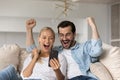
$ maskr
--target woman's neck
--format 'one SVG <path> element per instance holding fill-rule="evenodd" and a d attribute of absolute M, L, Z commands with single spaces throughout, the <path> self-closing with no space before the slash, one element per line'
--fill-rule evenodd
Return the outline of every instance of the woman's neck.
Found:
<path fill-rule="evenodd" d="M 49 54 L 51 53 L 42 53 L 41 51 L 40 56 L 41 57 L 49 57 Z"/>

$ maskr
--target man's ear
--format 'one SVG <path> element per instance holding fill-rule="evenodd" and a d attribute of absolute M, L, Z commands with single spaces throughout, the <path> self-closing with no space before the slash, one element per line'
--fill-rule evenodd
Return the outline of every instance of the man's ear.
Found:
<path fill-rule="evenodd" d="M 76 31 L 74 34 L 74 37 L 76 37 Z"/>

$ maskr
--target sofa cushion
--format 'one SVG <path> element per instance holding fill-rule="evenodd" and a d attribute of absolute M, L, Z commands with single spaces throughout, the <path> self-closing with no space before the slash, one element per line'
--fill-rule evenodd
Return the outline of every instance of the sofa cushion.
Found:
<path fill-rule="evenodd" d="M 113 80 L 111 75 L 104 65 L 102 63 L 98 62 L 94 63 L 92 63 L 90 67 L 91 72 L 95 75 L 101 80 Z"/>
<path fill-rule="evenodd" d="M 23 67 L 24 60 L 26 59 L 29 54 L 32 54 L 30 53 L 29 53 L 25 50 L 27 49 L 21 48 L 20 52 L 20 56 L 19 67 L 19 71 L 20 73 Z"/>
<path fill-rule="evenodd" d="M 6 67 L 11 64 L 13 64 L 17 70 L 17 68 L 19 63 L 19 57 L 20 47 L 16 44 L 4 44 L 0 49 L 0 70 Z"/>
<path fill-rule="evenodd" d="M 114 80 L 120 80 L 120 48 L 119 47 L 109 46 L 111 45 L 104 44 L 103 47 L 104 51 L 102 56 L 100 58 L 100 62 L 104 64 L 107 69 L 108 69 L 112 76 Z"/>

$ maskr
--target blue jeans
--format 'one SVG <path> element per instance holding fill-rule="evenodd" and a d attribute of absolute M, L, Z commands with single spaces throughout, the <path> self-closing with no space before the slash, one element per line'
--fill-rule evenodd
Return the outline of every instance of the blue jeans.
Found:
<path fill-rule="evenodd" d="M 67 80 L 97 80 L 97 79 L 87 76 L 80 75 L 82 76 L 77 76 L 73 78 Z"/>
<path fill-rule="evenodd" d="M 22 79 L 15 69 L 13 65 L 10 65 L 4 69 L 0 71 L 0 80 L 22 80 Z"/>

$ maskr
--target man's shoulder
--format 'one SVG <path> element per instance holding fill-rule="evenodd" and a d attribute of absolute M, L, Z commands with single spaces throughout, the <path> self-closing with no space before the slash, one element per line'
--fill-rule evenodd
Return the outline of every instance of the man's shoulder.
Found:
<path fill-rule="evenodd" d="M 53 49 L 58 51 L 62 49 L 62 46 L 54 46 Z"/>

